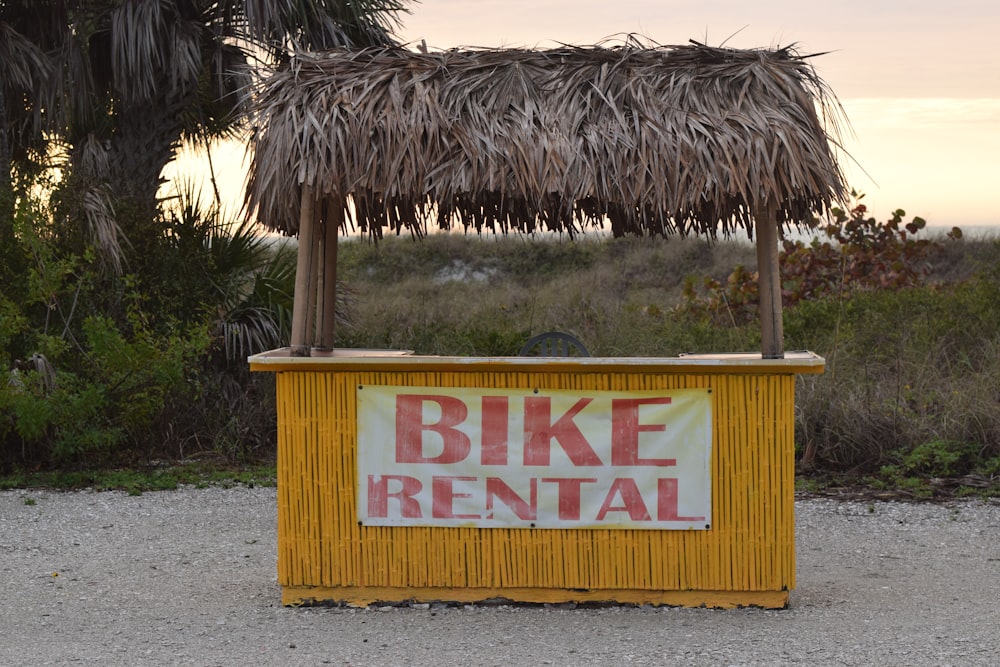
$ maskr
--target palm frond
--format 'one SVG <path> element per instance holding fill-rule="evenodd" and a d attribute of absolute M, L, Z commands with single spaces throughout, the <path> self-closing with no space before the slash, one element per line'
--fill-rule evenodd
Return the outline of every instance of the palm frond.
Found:
<path fill-rule="evenodd" d="M 157 75 L 163 68 L 167 54 L 163 41 L 168 30 L 167 17 L 171 0 L 124 0 L 112 11 L 110 24 L 112 69 L 115 88 L 128 99 L 143 99 L 151 97 L 157 86 Z"/>
<path fill-rule="evenodd" d="M 117 275 L 121 275 L 125 256 L 123 248 L 124 236 L 117 222 L 107 189 L 100 186 L 90 186 L 83 192 L 80 204 L 86 220 L 88 234 L 101 259 Z"/>
<path fill-rule="evenodd" d="M 247 191 L 247 210 L 266 226 L 292 235 L 298 231 L 300 187 L 309 185 L 320 195 L 346 201 L 344 220 L 377 237 L 387 228 L 422 233 L 430 227 L 530 232 L 541 229 L 569 232 L 608 222 L 614 234 L 732 233 L 738 229 L 752 230 L 752 214 L 773 203 L 783 224 L 805 223 L 843 197 L 845 187 L 834 153 L 837 127 L 824 121 L 843 115 L 835 99 L 813 68 L 790 47 L 772 50 L 715 48 L 696 43 L 670 47 L 644 45 L 632 38 L 622 45 L 531 50 L 456 50 L 423 54 L 394 47 L 302 53 L 264 82 L 255 106 L 253 152 Z"/>
<path fill-rule="evenodd" d="M 78 175 L 84 179 L 95 182 L 101 182 L 107 179 L 111 169 L 109 154 L 103 142 L 91 133 L 80 140 L 72 150 L 74 167 Z"/>
<path fill-rule="evenodd" d="M 0 128 L 0 132 L 11 130 L 16 138 L 37 136 L 53 124 L 57 88 L 55 75 L 58 69 L 52 59 L 36 44 L 7 23 L 0 22 L 0 105 L 0 115 L 4 120 L 7 127 Z"/>
<path fill-rule="evenodd" d="M 297 50 L 318 50 L 343 47 L 358 48 L 373 46 L 387 46 L 395 43 L 391 35 L 399 25 L 397 15 L 405 10 L 405 0 L 356 0 L 349 2 L 338 0 L 320 0 L 312 2 L 297 0 L 245 0 L 244 5 L 246 40 L 266 48 L 277 60 L 285 60 L 290 52 Z"/>
<path fill-rule="evenodd" d="M 0 22 L 0 62 L 4 63 L 0 71 L 0 85 L 10 89 L 30 90 L 45 83 L 54 73 L 53 64 L 38 46 L 7 23 Z"/>

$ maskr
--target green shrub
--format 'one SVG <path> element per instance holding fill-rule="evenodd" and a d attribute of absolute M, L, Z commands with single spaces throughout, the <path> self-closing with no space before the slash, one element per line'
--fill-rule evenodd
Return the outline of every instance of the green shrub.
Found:
<path fill-rule="evenodd" d="M 210 454 L 241 461 L 253 456 L 273 457 L 274 428 L 273 393 L 259 390 L 267 380 L 251 379 L 244 360 L 248 354 L 279 346 L 286 338 L 290 319 L 294 253 L 269 241 L 247 225 L 230 227 L 214 211 L 200 212 L 189 206 L 167 211 L 138 237 L 147 256 L 124 262 L 122 274 L 109 270 L 79 234 L 60 231 L 73 221 L 52 217 L 40 200 L 26 196 L 18 201 L 4 253 L 26 259 L 15 275 L 13 266 L 0 266 L 0 352 L 6 381 L 0 382 L 0 469 L 141 464 L 148 460 Z"/>
<path fill-rule="evenodd" d="M 108 318 L 96 316 L 85 319 L 82 325 L 83 336 L 78 350 L 65 348 L 50 358 L 38 355 L 48 367 L 19 372 L 15 380 L 0 388 L 0 412 L 18 436 L 22 463 L 49 461 L 60 465 L 73 464 L 100 465 L 124 459 L 136 459 L 135 443 L 149 440 L 151 426 L 155 423 L 168 397 L 187 392 L 187 376 L 194 371 L 197 357 L 204 352 L 205 339 L 180 337 L 162 339 L 140 329 L 127 338 Z M 130 444 L 134 451 L 123 451 Z"/>
<path fill-rule="evenodd" d="M 274 375 L 248 373 L 245 356 L 287 342 L 294 264 L 293 246 L 258 237 L 252 228 L 227 226 L 214 211 L 203 212 L 183 201 L 143 234 L 141 261 L 128 262 L 122 276 L 110 275 L 90 248 L 71 246 L 39 202 L 19 202 L 14 236 L 1 251 L 12 263 L 0 266 L 0 355 L 8 380 L 0 386 L 0 466 L 9 468 L 137 463 L 154 458 L 215 458 L 246 463 L 274 457 Z M 826 358 L 826 373 L 797 378 L 796 442 L 816 472 L 869 476 L 874 483 L 924 493 L 931 477 L 1000 475 L 1000 245 L 992 241 L 924 237 L 919 218 L 905 224 L 900 210 L 879 224 L 859 206 L 817 231 L 823 241 L 784 244 L 785 348 L 813 350 Z M 341 284 L 336 344 L 341 347 L 409 349 L 422 354 L 485 356 L 514 355 L 531 335 L 550 329 L 575 333 L 595 356 L 672 356 L 683 353 L 759 351 L 753 245 L 743 242 L 676 238 L 504 238 L 434 234 L 423 240 L 389 237 L 376 244 L 353 240 L 341 242 L 338 265 Z"/>
<path fill-rule="evenodd" d="M 800 378 L 798 396 L 798 439 L 816 444 L 820 458 L 833 469 L 869 472 L 899 461 L 931 443 L 973 443 L 983 450 L 984 456 L 1000 454 L 1000 322 L 1000 290 L 996 281 L 980 278 L 945 289 L 927 287 L 908 290 L 857 293 L 842 302 L 832 299 L 802 304 L 786 312 L 790 341 L 797 346 L 814 350 L 828 358 L 824 376 Z M 930 475 L 951 475 L 944 458 L 931 460 Z"/>
<path fill-rule="evenodd" d="M 915 236 L 927 225 L 921 217 L 914 217 L 910 223 L 903 223 L 904 210 L 897 209 L 886 222 L 879 222 L 873 217 L 868 217 L 865 205 L 858 203 L 848 212 L 834 207 L 832 220 L 817 227 L 819 234 L 808 244 L 800 240 L 783 240 L 779 260 L 782 302 L 786 308 L 804 301 L 844 296 L 859 291 L 906 289 L 923 285 L 932 267 L 931 258 L 943 252 L 944 247 L 940 242 Z M 685 281 L 681 308 L 686 312 L 711 317 L 719 324 L 733 326 L 758 319 L 758 274 L 742 265 L 737 265 L 724 282 L 712 277 L 689 276 Z M 954 228 L 946 235 L 953 240 L 962 239 L 961 229 Z"/>

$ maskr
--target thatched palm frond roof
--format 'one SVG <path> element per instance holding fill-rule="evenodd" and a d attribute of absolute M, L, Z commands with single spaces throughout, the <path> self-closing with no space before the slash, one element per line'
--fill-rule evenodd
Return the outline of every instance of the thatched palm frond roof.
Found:
<path fill-rule="evenodd" d="M 753 214 L 775 205 L 779 222 L 797 223 L 829 208 L 844 192 L 842 175 L 831 151 L 828 114 L 838 110 L 834 98 L 806 60 L 791 49 L 743 50 L 702 46 L 648 47 L 631 44 L 614 47 L 567 47 L 549 50 L 473 50 L 420 53 L 394 48 L 302 54 L 269 78 L 259 95 L 247 199 L 250 212 L 268 227 L 293 235 L 298 229 L 301 186 L 310 185 L 317 197 L 349 202 L 348 220 L 365 232 L 380 236 L 384 228 L 423 231 L 432 225 L 502 231 L 547 229 L 571 232 L 608 219 L 614 234 L 730 233 L 741 227 L 750 230 Z"/>

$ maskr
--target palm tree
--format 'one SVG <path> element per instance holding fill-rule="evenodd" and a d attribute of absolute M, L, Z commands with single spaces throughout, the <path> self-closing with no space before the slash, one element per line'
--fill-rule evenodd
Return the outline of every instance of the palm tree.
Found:
<path fill-rule="evenodd" d="M 37 148 L 47 126 L 48 116 L 43 115 L 42 110 L 52 109 L 55 98 L 55 68 L 53 60 L 46 51 L 48 45 L 43 30 L 31 35 L 32 26 L 38 27 L 37 7 L 23 1 L 3 0 L 0 4 L 0 188 L 5 190 L 11 186 L 11 166 L 16 161 L 22 161 L 30 148 Z"/>
<path fill-rule="evenodd" d="M 404 0 L 0 0 L 0 153 L 0 169 L 9 180 L 9 164 L 30 141 L 62 140 L 71 177 L 64 186 L 68 218 L 104 222 L 104 237 L 109 237 L 107 222 L 111 215 L 130 232 L 154 219 L 161 172 L 185 137 L 205 141 L 237 132 L 254 73 L 279 64 L 297 49 L 389 45 Z"/>
<path fill-rule="evenodd" d="M 41 41 L 26 36 L 21 32 L 38 25 L 36 7 L 25 1 L 0 0 L 0 280 L 6 281 L 23 273 L 26 260 L 24 253 L 18 251 L 14 236 L 15 187 L 13 165 L 18 164 L 22 183 L 30 180 L 31 156 L 43 154 L 45 131 L 51 129 L 50 114 L 44 114 L 43 110 L 52 108 L 56 93 L 53 61 L 47 52 L 43 34 L 38 35 Z M 6 19 L 19 19 L 10 22 Z"/>

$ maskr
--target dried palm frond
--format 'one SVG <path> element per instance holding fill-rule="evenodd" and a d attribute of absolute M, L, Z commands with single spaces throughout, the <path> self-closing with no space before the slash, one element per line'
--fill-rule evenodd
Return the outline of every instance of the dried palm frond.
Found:
<path fill-rule="evenodd" d="M 41 390 L 46 394 L 50 393 L 56 388 L 57 377 L 55 368 L 45 355 L 38 353 L 33 353 L 26 361 L 15 360 L 12 368 L 8 375 L 8 385 L 19 391 L 25 389 L 25 372 L 30 373 L 29 377 L 37 381 L 37 388 Z"/>
<path fill-rule="evenodd" d="M 0 127 L 0 131 L 12 130 L 19 134 L 29 135 L 37 133 L 53 122 L 42 111 L 52 109 L 56 102 L 55 63 L 47 54 L 29 39 L 7 24 L 0 21 L 0 92 L 0 116 L 9 126 Z M 27 102 L 27 93 L 31 93 L 32 104 Z"/>
<path fill-rule="evenodd" d="M 608 221 L 614 234 L 728 233 L 752 227 L 752 215 L 770 204 L 777 207 L 779 223 L 799 224 L 826 210 L 844 194 L 843 178 L 831 147 L 840 110 L 834 97 L 803 56 L 791 49 L 749 50 L 710 47 L 696 43 L 674 47 L 646 46 L 631 41 L 620 46 L 566 47 L 549 50 L 458 50 L 430 53 L 385 48 L 301 54 L 263 83 L 255 107 L 253 153 L 247 192 L 248 211 L 268 227 L 294 235 L 298 230 L 301 186 L 307 185 L 320 197 L 345 201 L 345 223 L 379 237 L 385 228 L 422 234 L 431 226 L 500 231 L 558 230 L 570 233 Z"/>
<path fill-rule="evenodd" d="M 74 154 L 72 158 L 77 175 L 88 181 L 99 182 L 106 181 L 109 176 L 111 169 L 110 155 L 106 144 L 93 133 L 89 133 L 72 148 Z"/>
<path fill-rule="evenodd" d="M 102 261 L 117 275 L 121 275 L 125 257 L 122 245 L 124 236 L 117 222 L 107 188 L 100 186 L 91 186 L 84 191 L 81 198 L 80 205 L 86 219 L 88 234 Z"/>
<path fill-rule="evenodd" d="M 0 82 L 5 88 L 30 90 L 41 85 L 53 74 L 53 64 L 41 49 L 30 40 L 5 23 L 0 22 L 0 57 L 4 65 L 0 70 Z"/>
<path fill-rule="evenodd" d="M 97 138 L 93 133 L 89 133 L 71 148 L 72 157 L 64 153 L 60 159 L 68 162 L 72 161 L 74 166 L 76 205 L 86 223 L 87 236 L 103 263 L 116 275 L 121 275 L 125 258 L 123 246 L 127 241 L 117 221 L 107 181 L 112 167 L 110 156 L 106 143 Z"/>

